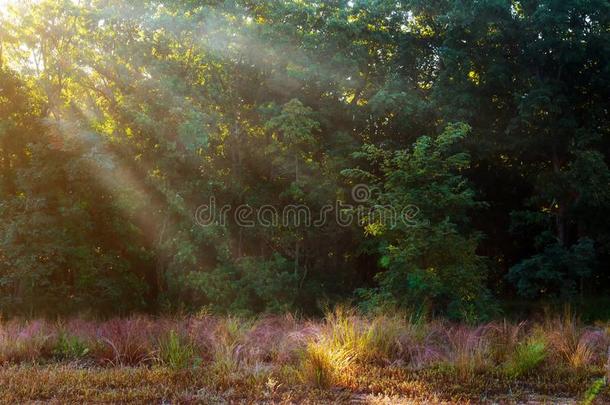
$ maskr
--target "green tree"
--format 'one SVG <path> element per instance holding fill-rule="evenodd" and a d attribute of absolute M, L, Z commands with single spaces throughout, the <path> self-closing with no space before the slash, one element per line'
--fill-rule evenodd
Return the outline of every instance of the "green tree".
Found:
<path fill-rule="evenodd" d="M 466 124 L 451 124 L 436 138 L 420 137 L 409 150 L 385 151 L 369 144 L 357 157 L 365 157 L 379 174 L 358 170 L 347 170 L 345 175 L 369 181 L 374 195 L 364 215 L 364 232 L 377 241 L 381 271 L 375 277 L 379 287 L 359 291 L 369 305 L 388 304 L 429 309 L 436 313 L 443 312 L 454 318 L 474 320 L 491 312 L 485 286 L 485 261 L 475 252 L 481 236 L 469 226 L 469 215 L 474 210 L 483 208 L 484 204 L 476 200 L 473 190 L 461 173 L 470 166 L 470 156 L 457 148 L 470 130 Z"/>

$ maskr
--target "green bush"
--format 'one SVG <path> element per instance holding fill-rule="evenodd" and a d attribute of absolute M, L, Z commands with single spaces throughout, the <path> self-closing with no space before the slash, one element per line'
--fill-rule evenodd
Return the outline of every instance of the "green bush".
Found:
<path fill-rule="evenodd" d="M 56 344 L 53 351 L 54 356 L 61 359 L 77 359 L 85 357 L 91 352 L 90 348 L 87 342 L 77 336 L 71 335 L 61 331 L 58 336 Z"/>

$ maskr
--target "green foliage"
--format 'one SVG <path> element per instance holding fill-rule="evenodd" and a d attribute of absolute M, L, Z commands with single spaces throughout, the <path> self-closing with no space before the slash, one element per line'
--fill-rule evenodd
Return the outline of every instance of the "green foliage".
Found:
<path fill-rule="evenodd" d="M 159 346 L 158 353 L 160 363 L 172 369 L 183 369 L 193 366 L 195 359 L 195 351 L 192 345 L 183 337 L 179 335 L 174 330 L 170 330 L 168 334 L 159 340 L 158 348 Z"/>
<path fill-rule="evenodd" d="M 397 349 L 400 335 L 404 332 L 406 321 L 399 316 L 378 316 L 372 319 L 362 319 L 354 310 L 338 305 L 333 311 L 326 313 L 324 326 L 315 339 L 307 343 L 301 358 L 299 372 L 302 379 L 309 384 L 323 388 L 340 383 L 345 378 L 350 366 L 356 362 L 363 364 L 376 361 L 380 362 L 387 361 L 393 357 Z"/>
<path fill-rule="evenodd" d="M 578 289 L 578 282 L 583 278 L 589 277 L 592 273 L 595 259 L 595 251 L 593 241 L 588 238 L 584 238 L 568 249 L 558 244 L 548 245 L 543 252 L 523 261 L 511 268 L 507 277 L 516 284 L 518 290 L 523 296 L 534 297 L 541 295 L 548 295 L 554 292 L 564 297 L 568 298 L 576 293 Z"/>
<path fill-rule="evenodd" d="M 373 164 L 378 165 L 382 175 L 376 179 L 372 173 L 362 175 L 361 171 L 344 171 L 347 176 L 373 179 L 372 189 L 377 192 L 365 217 L 364 228 L 379 241 L 380 264 L 385 270 L 375 275 L 380 287 L 372 291 L 361 291 L 363 296 L 375 302 L 387 300 L 391 303 L 409 307 L 429 304 L 434 312 L 441 311 L 455 318 L 472 319 L 485 314 L 481 305 L 486 299 L 486 292 L 484 287 L 485 265 L 481 257 L 475 253 L 480 236 L 469 228 L 468 217 L 469 210 L 485 207 L 474 199 L 474 192 L 460 173 L 469 166 L 469 156 L 462 152 L 454 152 L 456 145 L 468 134 L 469 126 L 462 124 L 455 124 L 450 126 L 434 140 L 428 137 L 420 137 L 410 150 L 388 152 L 368 145 L 360 155 Z"/>
<path fill-rule="evenodd" d="M 282 141 L 289 149 L 313 143 L 315 141 L 312 135 L 312 131 L 319 128 L 319 124 L 310 117 L 312 113 L 312 109 L 303 105 L 298 99 L 292 99 L 283 106 L 280 114 L 269 120 L 266 124 L 267 129 L 272 130 L 276 130 L 281 133 Z"/>
<path fill-rule="evenodd" d="M 54 131 L 42 125 L 33 96 L 26 93 L 27 88 L 3 70 L 0 79 L 12 82 L 11 86 L 2 88 L 0 92 L 15 91 L 22 94 L 6 94 L 6 99 L 24 103 L 15 105 L 3 113 L 13 129 L 6 133 L 1 147 L 6 156 L 0 192 L 3 197 L 0 249 L 3 253 L 0 263 L 0 287 L 3 292 L 0 304 L 5 311 L 14 311 L 46 313 L 89 309 L 102 310 L 112 307 L 116 310 L 129 310 L 141 307 L 144 288 L 138 276 L 132 272 L 133 263 L 120 259 L 121 254 L 128 258 L 134 247 L 129 245 L 135 238 L 131 228 L 116 228 L 118 211 L 108 193 L 100 190 L 94 175 L 96 162 L 87 163 L 72 150 L 58 149 L 56 142 L 62 141 Z M 19 112 L 29 103 L 33 104 L 31 111 Z M 119 246 L 116 242 L 122 238 L 126 246 Z"/>
<path fill-rule="evenodd" d="M 547 355 L 547 346 L 545 341 L 541 338 L 534 337 L 526 341 L 519 343 L 504 365 L 504 370 L 507 375 L 512 378 L 518 378 L 532 371 L 542 363 Z"/>
<path fill-rule="evenodd" d="M 90 353 L 91 349 L 87 342 L 77 336 L 71 335 L 69 333 L 62 331 L 58 335 L 53 352 L 55 356 L 61 359 L 78 359 L 86 357 Z"/>
<path fill-rule="evenodd" d="M 341 382 L 345 372 L 353 360 L 353 354 L 344 348 L 326 348 L 324 342 L 312 342 L 307 345 L 300 364 L 299 375 L 305 383 L 321 388 L 328 388 Z"/>
<path fill-rule="evenodd" d="M 584 397 L 581 403 L 583 405 L 589 405 L 593 404 L 595 400 L 607 384 L 606 378 L 597 378 L 591 385 L 587 390 L 584 395 Z"/>
<path fill-rule="evenodd" d="M 15 4 L 0 16 L 0 310 L 7 314 L 99 313 L 104 315 L 135 311 L 192 310 L 204 305 L 218 312 L 254 313 L 293 310 L 316 313 L 320 302 L 339 302 L 356 294 L 364 308 L 397 306 L 474 321 L 494 313 L 492 294 L 501 298 L 518 294 L 538 298 L 604 295 L 610 286 L 604 265 L 610 259 L 609 82 L 610 6 L 607 1 L 551 0 L 544 3 L 488 0 L 428 2 L 424 1 L 256 2 L 84 2 L 44 0 L 26 5 Z M 265 226 L 256 221 L 252 227 L 237 223 L 235 208 L 273 206 L 277 212 L 299 205 L 307 206 L 315 221 L 324 207 L 335 206 L 322 225 Z M 345 210 L 355 181 L 371 185 L 372 197 L 359 211 L 364 223 L 347 227 L 334 219 Z M 192 214 L 214 199 L 218 211 L 227 204 L 226 219 L 202 228 Z M 390 207 L 409 218 L 408 224 L 383 224 Z"/>
<path fill-rule="evenodd" d="M 267 260 L 263 260 L 252 258 L 245 258 L 231 266 L 218 267 L 209 273 L 193 274 L 187 283 L 207 300 L 203 302 L 210 304 L 218 312 L 228 311 L 250 315 L 262 312 L 270 312 L 281 313 L 292 310 L 298 289 L 299 276 L 294 274 L 291 264 L 278 254 Z"/>

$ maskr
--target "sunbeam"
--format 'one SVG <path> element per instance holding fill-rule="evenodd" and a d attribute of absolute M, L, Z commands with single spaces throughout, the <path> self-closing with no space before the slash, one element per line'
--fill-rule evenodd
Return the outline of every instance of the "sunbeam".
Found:
<path fill-rule="evenodd" d="M 414 403 L 527 402 L 610 403 L 607 372 L 609 364 L 610 161 L 609 88 L 610 3 L 606 0 L 497 1 L 293 0 L 0 0 L 0 403 L 66 402 L 71 403 Z"/>

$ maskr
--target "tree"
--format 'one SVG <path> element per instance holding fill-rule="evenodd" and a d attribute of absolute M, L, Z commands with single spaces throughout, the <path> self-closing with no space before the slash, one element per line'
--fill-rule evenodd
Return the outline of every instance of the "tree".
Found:
<path fill-rule="evenodd" d="M 374 238 L 380 255 L 379 262 L 383 270 L 374 277 L 380 286 L 359 291 L 371 305 L 386 304 L 430 309 L 435 313 L 445 313 L 454 318 L 476 319 L 491 312 L 485 286 L 485 260 L 475 253 L 481 236 L 469 227 L 469 215 L 473 210 L 483 208 L 484 204 L 477 201 L 473 190 L 461 173 L 469 167 L 470 159 L 467 153 L 456 151 L 456 147 L 463 141 L 470 129 L 466 124 L 451 124 L 437 138 L 419 137 L 410 150 L 385 151 L 369 144 L 358 156 L 368 160 L 379 174 L 357 170 L 344 171 L 347 176 L 369 180 L 374 194 L 364 218 L 364 230 L 370 237 Z"/>

